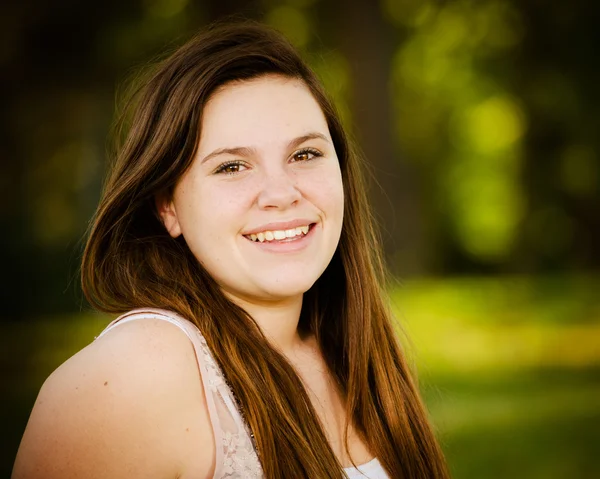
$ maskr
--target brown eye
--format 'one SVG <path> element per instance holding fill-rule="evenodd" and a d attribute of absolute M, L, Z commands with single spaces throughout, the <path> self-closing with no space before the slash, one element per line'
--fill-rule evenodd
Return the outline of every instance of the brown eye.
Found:
<path fill-rule="evenodd" d="M 311 154 L 307 152 L 301 152 L 296 155 L 295 158 L 296 161 L 304 161 L 310 159 L 310 156 Z"/>
<path fill-rule="evenodd" d="M 310 149 L 304 149 L 294 154 L 293 159 L 296 162 L 308 161 L 323 155 L 318 150 Z"/>
<path fill-rule="evenodd" d="M 245 167 L 242 163 L 238 162 L 230 162 L 222 165 L 218 167 L 215 173 L 234 174 L 244 170 L 246 168 Z"/>
<path fill-rule="evenodd" d="M 225 165 L 221 171 L 227 173 L 233 173 L 239 171 L 239 165 L 235 164 L 231 165 Z"/>

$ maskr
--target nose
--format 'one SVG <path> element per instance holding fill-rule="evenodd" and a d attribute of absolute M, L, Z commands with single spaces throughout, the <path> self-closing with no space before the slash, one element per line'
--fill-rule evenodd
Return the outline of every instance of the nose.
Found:
<path fill-rule="evenodd" d="M 301 199 L 301 194 L 294 174 L 283 167 L 274 169 L 265 172 L 258 198 L 258 206 L 262 209 L 284 209 L 297 203 Z"/>

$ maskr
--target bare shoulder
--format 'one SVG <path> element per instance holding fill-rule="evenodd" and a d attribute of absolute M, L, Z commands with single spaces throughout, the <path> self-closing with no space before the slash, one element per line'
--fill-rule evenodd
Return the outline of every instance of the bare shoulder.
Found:
<path fill-rule="evenodd" d="M 119 325 L 66 361 L 46 380 L 39 393 L 22 440 L 13 471 L 13 479 L 40 477 L 51 478 L 85 477 L 90 478 L 161 477 L 209 477 L 214 467 L 214 441 L 193 346 L 185 334 L 174 325 L 157 319 L 141 319 Z"/>

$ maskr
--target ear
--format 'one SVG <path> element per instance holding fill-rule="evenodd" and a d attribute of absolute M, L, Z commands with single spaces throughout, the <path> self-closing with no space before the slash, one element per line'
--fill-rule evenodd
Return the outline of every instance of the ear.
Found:
<path fill-rule="evenodd" d="M 176 210 L 172 196 L 165 193 L 155 195 L 155 207 L 166 229 L 173 238 L 179 237 L 182 233 Z"/>

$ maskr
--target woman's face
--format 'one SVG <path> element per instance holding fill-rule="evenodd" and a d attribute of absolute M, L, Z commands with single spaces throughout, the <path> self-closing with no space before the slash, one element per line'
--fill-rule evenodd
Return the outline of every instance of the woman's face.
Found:
<path fill-rule="evenodd" d="M 204 109 L 201 135 L 197 153 L 190 168 L 177 184 L 171 199 L 158 205 L 165 226 L 173 237 L 183 235 L 191 251 L 226 293 L 247 301 L 273 301 L 300 295 L 309 289 L 329 264 L 339 241 L 343 216 L 343 191 L 340 167 L 324 115 L 308 89 L 301 81 L 274 75 L 270 75 L 251 80 L 228 84 L 214 94 Z"/>

